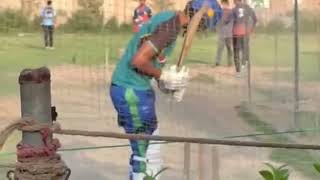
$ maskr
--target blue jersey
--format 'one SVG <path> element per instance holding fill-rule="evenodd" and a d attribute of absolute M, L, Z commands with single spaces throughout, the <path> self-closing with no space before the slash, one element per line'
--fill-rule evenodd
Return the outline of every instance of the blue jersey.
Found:
<path fill-rule="evenodd" d="M 199 10 L 206 2 L 210 8 L 214 11 L 215 15 L 212 17 L 211 18 L 207 16 L 203 18 L 207 19 L 207 27 L 210 27 L 208 28 L 213 29 L 215 27 L 222 17 L 223 11 L 221 7 L 217 1 L 218 0 L 193 0 L 190 2 L 193 9 L 194 8 L 195 10 Z"/>

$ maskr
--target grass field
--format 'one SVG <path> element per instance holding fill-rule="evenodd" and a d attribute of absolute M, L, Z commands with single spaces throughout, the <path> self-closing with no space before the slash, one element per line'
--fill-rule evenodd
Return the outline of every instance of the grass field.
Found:
<path fill-rule="evenodd" d="M 24 34 L 24 36 L 19 36 L 16 34 L 0 34 L 0 82 L 5 84 L 0 90 L 0 94 L 4 94 L 12 91 L 12 82 L 16 83 L 17 73 L 24 68 L 32 67 L 47 66 L 69 63 L 86 64 L 101 64 L 105 62 L 105 52 L 108 47 L 110 51 L 110 59 L 113 63 L 118 59 L 119 49 L 124 48 L 131 35 L 127 33 L 99 34 L 101 35 L 91 34 L 56 34 L 56 49 L 53 51 L 45 51 L 42 45 L 42 34 Z M 281 67 L 293 68 L 294 57 L 293 44 L 293 37 L 290 35 L 280 35 L 276 46 L 275 37 L 271 35 L 257 34 L 251 38 L 251 50 L 252 62 L 254 66 L 273 67 L 277 64 Z M 313 34 L 301 36 L 301 80 L 306 81 L 319 80 L 320 64 L 320 56 L 317 41 L 314 40 L 317 35 Z M 213 35 L 199 35 L 195 42 L 186 62 L 188 63 L 213 64 L 214 59 L 216 52 L 216 37 Z M 177 59 L 179 51 L 181 47 L 181 38 L 179 38 L 177 46 L 173 56 L 170 58 L 172 62 Z M 279 78 L 292 79 L 292 70 L 287 73 L 281 74 Z"/>
<path fill-rule="evenodd" d="M 99 34 L 64 34 L 60 33 L 56 34 L 56 39 L 55 50 L 44 50 L 42 43 L 42 34 L 33 33 L 18 36 L 17 34 L 0 34 L 0 82 L 2 85 L 0 89 L 0 97 L 18 97 L 19 91 L 17 79 L 20 71 L 25 68 L 48 66 L 52 67 L 60 65 L 76 64 L 88 67 L 105 63 L 106 55 L 106 49 L 110 52 L 109 57 L 110 63 L 115 63 L 118 59 L 119 50 L 125 47 L 130 38 L 131 34 L 127 33 Z M 273 71 L 278 64 L 279 69 L 285 69 L 279 72 L 278 77 L 281 82 L 288 82 L 292 83 L 293 77 L 293 64 L 294 60 L 293 41 L 292 35 L 279 35 L 277 41 L 274 35 L 256 34 L 251 39 L 251 51 L 253 68 L 260 69 L 258 68 L 272 69 L 266 73 L 262 73 L 261 76 L 268 76 L 268 80 L 274 76 Z M 203 71 L 198 78 L 204 83 L 212 84 L 222 80 L 217 77 L 211 77 L 205 70 L 213 70 L 209 66 L 213 65 L 216 52 L 216 37 L 213 33 L 209 35 L 199 35 L 195 41 L 186 62 L 190 66 L 195 68 L 200 64 L 209 67 Z M 319 83 L 320 79 L 320 48 L 314 33 L 300 36 L 301 42 L 300 66 L 301 74 L 300 78 L 302 82 L 314 82 Z M 243 121 L 255 132 L 259 132 L 266 133 L 277 130 L 277 124 L 264 116 L 261 121 Z M 294 154 L 297 158 L 293 162 L 280 151 L 275 150 L 270 155 L 270 159 L 282 163 L 296 163 L 304 160 L 303 153 Z M 272 88 L 263 86 L 260 93 L 256 87 L 256 94 L 263 94 L 265 99 L 270 99 L 275 98 L 278 100 L 289 95 L 286 87 L 282 89 L 279 97 L 275 96 Z M 228 104 L 229 101 L 222 101 L 218 103 L 210 101 L 207 106 L 212 106 L 219 108 L 218 104 L 226 106 L 226 112 L 220 117 L 215 113 L 208 115 L 208 123 L 213 117 L 219 119 L 229 118 L 227 113 L 234 104 Z M 179 38 L 176 49 L 169 62 L 173 63 L 178 58 L 182 40 L 183 39 Z M 60 93 L 56 98 L 60 98 L 64 100 L 61 104 L 72 113 L 72 109 L 75 104 L 62 104 L 66 101 L 64 99 L 67 93 L 62 92 L 63 98 Z M 17 137 L 13 136 L 13 140 L 8 142 L 5 151 L 14 151 Z M 221 91 L 229 90 L 234 91 L 242 88 L 233 84 L 225 87 Z M 301 166 L 293 167 L 308 176 L 310 174 Z M 192 99 L 189 111 L 200 108 L 195 108 L 193 102 L 198 99 Z M 12 157 L 2 158 L 3 163 L 12 162 Z M 72 87 L 79 90 L 71 85 L 69 86 L 61 86 L 62 90 Z M 220 100 L 217 94 L 217 89 L 212 95 L 217 96 L 215 100 Z M 92 106 L 89 102 L 90 100 L 86 100 L 85 105 Z M 287 137 L 280 136 L 281 141 L 285 141 Z M 91 82 L 83 82 L 85 88 Z M 86 116 L 86 112 L 82 112 L 79 116 Z M 95 94 L 88 93 L 91 99 Z M 68 72 L 63 72 L 63 75 L 68 76 Z M 221 88 L 217 84 L 214 88 Z M 88 121 L 83 117 L 83 122 Z M 286 116 L 281 121 L 286 121 Z M 232 78 L 224 77 L 224 80 Z M 256 125 L 262 124 L 261 128 Z M 224 93 L 230 95 L 229 91 Z M 309 162 L 310 158 L 304 161 Z M 279 141 L 276 137 L 274 141 Z M 234 99 L 229 97 L 227 100 Z M 203 127 L 203 130 L 209 130 Z M 215 130 L 219 129 L 218 125 Z"/>

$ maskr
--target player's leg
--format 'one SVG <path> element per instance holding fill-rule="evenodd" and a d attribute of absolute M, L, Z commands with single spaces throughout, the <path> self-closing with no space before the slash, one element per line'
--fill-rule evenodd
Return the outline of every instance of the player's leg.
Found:
<path fill-rule="evenodd" d="M 249 36 L 245 36 L 247 37 L 244 37 L 244 44 L 243 53 L 244 51 L 243 60 L 244 60 L 243 64 L 246 65 L 250 59 L 250 40 Z"/>
<path fill-rule="evenodd" d="M 239 37 L 233 37 L 233 41 L 234 57 L 234 61 L 237 74 L 238 73 L 240 73 L 240 58 L 239 60 L 240 56 L 239 58 L 240 54 L 240 46 L 239 48 L 240 44 Z"/>
<path fill-rule="evenodd" d="M 155 94 L 153 90 L 149 90 L 145 91 L 135 91 L 137 97 L 139 97 L 140 102 L 138 107 L 139 113 L 139 117 L 140 117 L 143 124 L 145 134 L 159 135 L 159 130 L 157 124 L 157 120 L 155 106 Z M 146 171 L 148 175 L 155 174 L 161 170 L 162 162 L 160 150 L 160 145 L 158 144 L 154 144 L 150 145 L 148 142 L 148 146 L 146 148 L 146 154 L 147 164 Z M 157 180 L 160 178 L 158 176 Z"/>
<path fill-rule="evenodd" d="M 157 127 L 157 123 L 155 111 L 155 96 L 153 90 L 139 91 L 135 90 L 121 87 L 114 85 L 111 88 L 110 92 L 113 103 L 118 113 L 119 124 L 124 128 L 126 133 L 141 134 L 147 134 L 151 135 Z M 130 141 L 132 152 L 130 160 L 130 180 L 142 180 L 145 175 L 147 168 L 147 160 L 146 153 L 148 148 L 149 142 L 142 140 L 132 140 Z"/>
<path fill-rule="evenodd" d="M 240 63 L 242 67 L 244 64 L 244 45 L 245 41 L 244 43 L 244 37 L 239 37 L 239 47 L 241 54 L 240 59 Z"/>
<path fill-rule="evenodd" d="M 233 55 L 232 51 L 233 53 L 232 48 L 232 38 L 225 38 L 225 43 L 227 50 L 227 56 L 228 62 L 228 66 L 232 66 L 232 55 Z"/>
<path fill-rule="evenodd" d="M 146 156 L 148 161 L 147 162 L 147 173 L 150 174 L 155 174 L 161 170 L 162 166 L 161 150 L 161 145 L 159 144 L 151 144 L 156 142 L 151 141 L 148 147 Z M 160 135 L 160 133 L 159 128 L 154 131 L 153 135 Z M 155 179 L 158 180 L 160 179 L 160 175 Z"/>
<path fill-rule="evenodd" d="M 218 36 L 218 45 L 217 49 L 216 62 L 216 66 L 219 66 L 220 65 L 223 52 L 225 44 L 224 39 L 224 38 L 220 36 L 219 38 Z"/>
<path fill-rule="evenodd" d="M 50 47 L 53 48 L 53 40 L 54 26 L 49 26 L 48 29 L 48 41 L 50 42 L 48 42 Z"/>
<path fill-rule="evenodd" d="M 49 36 L 48 30 L 48 26 L 43 25 L 42 28 L 43 26 L 44 38 L 44 44 L 46 48 L 49 47 L 48 34 Z"/>

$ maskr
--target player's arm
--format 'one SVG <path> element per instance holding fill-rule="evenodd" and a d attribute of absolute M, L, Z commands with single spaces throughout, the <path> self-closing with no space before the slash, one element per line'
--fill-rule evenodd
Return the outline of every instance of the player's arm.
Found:
<path fill-rule="evenodd" d="M 152 16 L 152 11 L 148 6 L 147 13 L 149 18 L 153 17 Z"/>
<path fill-rule="evenodd" d="M 136 20 L 138 16 L 137 9 L 135 9 L 133 15 L 133 22 L 136 23 Z"/>
<path fill-rule="evenodd" d="M 131 64 L 132 66 L 138 70 L 138 72 L 148 75 L 155 78 L 155 79 L 159 79 L 161 75 L 161 70 L 156 68 L 153 64 L 152 61 L 162 50 L 166 48 L 168 44 L 171 44 L 172 28 L 167 28 L 169 27 L 173 27 L 174 21 L 168 21 L 158 26 L 158 27 L 154 32 L 148 39 L 148 40 L 143 43 L 136 54 L 135 55 Z"/>
<path fill-rule="evenodd" d="M 255 28 L 258 20 L 255 12 L 254 9 L 250 8 L 250 11 L 251 17 L 253 21 L 253 28 Z"/>
<path fill-rule="evenodd" d="M 142 73 L 155 78 L 158 79 L 160 78 L 161 74 L 161 70 L 158 69 L 153 66 L 152 61 L 156 54 L 155 50 L 149 42 L 144 42 L 141 47 L 138 51 L 134 57 L 132 62 L 131 65 L 138 70 L 138 72 Z"/>

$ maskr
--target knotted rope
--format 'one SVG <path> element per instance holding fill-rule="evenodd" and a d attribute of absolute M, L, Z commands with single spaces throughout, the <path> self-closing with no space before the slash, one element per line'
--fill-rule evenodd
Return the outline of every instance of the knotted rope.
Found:
<path fill-rule="evenodd" d="M 26 132 L 40 132 L 44 146 L 42 147 L 35 147 L 25 144 L 21 142 L 17 145 L 17 157 L 18 161 L 15 165 L 15 178 L 22 180 L 51 180 L 60 179 L 65 175 L 68 170 L 68 168 L 56 152 L 61 145 L 58 139 L 52 139 L 52 135 L 53 131 L 60 128 L 59 124 L 47 124 L 39 123 L 34 120 L 30 118 L 23 118 L 25 119 L 18 120 L 7 126 L 4 130 L 0 132 L 0 150 L 1 150 L 5 142 L 14 130 L 18 130 Z"/>

